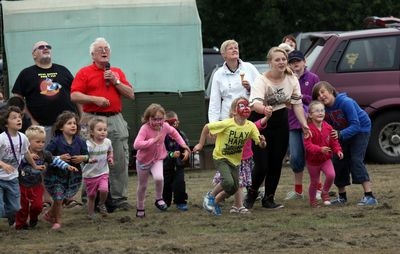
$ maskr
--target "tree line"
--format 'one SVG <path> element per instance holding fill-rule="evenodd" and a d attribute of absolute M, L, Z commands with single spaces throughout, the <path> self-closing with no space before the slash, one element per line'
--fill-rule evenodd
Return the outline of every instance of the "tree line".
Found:
<path fill-rule="evenodd" d="M 323 31 L 349 31 L 363 28 L 363 20 L 369 16 L 391 16 L 400 17 L 400 2 L 393 0 L 356 0 L 352 1 L 340 0 L 243 0 L 196 0 L 197 5 L 202 25 L 203 47 L 219 47 L 222 42 L 227 39 L 234 39 L 239 42 L 241 58 L 248 60 L 264 60 L 267 52 L 270 47 L 279 45 L 283 36 L 300 32 Z"/>

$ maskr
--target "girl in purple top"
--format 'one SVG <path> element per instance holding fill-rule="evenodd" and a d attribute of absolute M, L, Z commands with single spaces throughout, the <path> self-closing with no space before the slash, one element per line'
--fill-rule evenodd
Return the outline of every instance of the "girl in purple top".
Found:
<path fill-rule="evenodd" d="M 144 204 L 149 175 L 152 174 L 155 184 L 155 205 L 159 210 L 164 211 L 168 208 L 162 197 L 164 180 L 163 177 L 163 160 L 167 155 L 167 151 L 164 142 L 166 135 L 168 135 L 178 143 L 181 147 L 189 152 L 184 154 L 189 157 L 190 153 L 190 149 L 174 127 L 165 122 L 165 110 L 161 105 L 153 103 L 154 104 L 149 105 L 145 111 L 142 120 L 143 124 L 139 131 L 132 147 L 137 150 L 136 161 L 136 167 L 138 176 L 137 199 L 137 208 L 136 217 L 141 218 L 145 217 L 145 213 Z M 189 158 L 185 158 L 182 160 L 186 160 Z"/>

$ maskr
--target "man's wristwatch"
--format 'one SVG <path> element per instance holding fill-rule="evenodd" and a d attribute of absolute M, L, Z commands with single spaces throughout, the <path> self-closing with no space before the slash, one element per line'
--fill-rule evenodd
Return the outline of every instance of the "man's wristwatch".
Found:
<path fill-rule="evenodd" d="M 116 86 L 121 84 L 120 80 L 118 79 L 117 79 L 114 85 Z"/>

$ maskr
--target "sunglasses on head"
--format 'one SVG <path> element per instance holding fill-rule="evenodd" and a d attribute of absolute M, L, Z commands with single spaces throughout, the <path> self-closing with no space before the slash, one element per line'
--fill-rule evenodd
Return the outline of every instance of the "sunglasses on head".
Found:
<path fill-rule="evenodd" d="M 41 45 L 36 48 L 37 49 L 41 50 L 48 49 L 52 49 L 52 46 L 50 45 Z"/>

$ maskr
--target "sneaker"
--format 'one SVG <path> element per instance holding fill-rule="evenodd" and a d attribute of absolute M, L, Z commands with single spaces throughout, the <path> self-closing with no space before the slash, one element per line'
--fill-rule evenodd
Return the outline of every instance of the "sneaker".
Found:
<path fill-rule="evenodd" d="M 311 201 L 310 202 L 310 206 L 313 208 L 320 208 L 320 207 L 317 200 L 316 199 Z"/>
<path fill-rule="evenodd" d="M 250 209 L 253 207 L 254 203 L 258 197 L 259 196 L 259 192 L 251 189 L 249 189 L 246 196 L 245 197 L 243 204 L 245 208 Z"/>
<path fill-rule="evenodd" d="M 183 211 L 188 211 L 188 205 L 186 204 L 177 204 L 176 206 L 178 210 Z"/>
<path fill-rule="evenodd" d="M 99 204 L 97 207 L 98 210 L 100 214 L 104 217 L 106 217 L 108 214 L 107 209 L 105 205 L 106 204 Z"/>
<path fill-rule="evenodd" d="M 321 200 L 322 198 L 321 197 L 322 191 L 321 190 L 317 190 L 316 197 L 317 200 Z"/>
<path fill-rule="evenodd" d="M 208 211 L 211 212 L 213 211 L 213 209 L 215 201 L 215 197 L 211 196 L 211 192 L 209 192 L 204 196 L 203 203 L 203 208 Z"/>
<path fill-rule="evenodd" d="M 304 194 L 302 193 L 300 194 L 294 191 L 289 191 L 287 194 L 286 198 L 283 200 L 289 200 L 304 199 Z"/>
<path fill-rule="evenodd" d="M 59 223 L 54 223 L 51 229 L 53 230 L 57 230 L 61 228 L 61 224 Z"/>
<path fill-rule="evenodd" d="M 370 206 L 377 205 L 378 203 L 377 199 L 372 196 L 363 196 L 361 200 L 358 203 L 359 206 Z"/>
<path fill-rule="evenodd" d="M 214 205 L 213 205 L 211 213 L 217 216 L 220 216 L 222 213 L 220 206 L 218 204 L 214 203 Z"/>
<path fill-rule="evenodd" d="M 329 193 L 327 192 L 322 192 L 321 195 L 322 201 L 323 199 L 323 204 L 326 205 L 331 205 Z"/>
<path fill-rule="evenodd" d="M 346 199 L 342 198 L 340 196 L 334 199 L 330 200 L 331 205 L 345 205 L 347 201 Z"/>
<path fill-rule="evenodd" d="M 15 225 L 15 215 L 11 216 L 7 218 L 8 219 L 8 223 L 10 227 L 16 226 Z"/>
<path fill-rule="evenodd" d="M 272 196 L 270 196 L 266 198 L 264 197 L 262 201 L 262 207 L 269 209 L 279 209 L 285 207 L 281 204 L 278 204 L 274 202 L 274 197 Z"/>
<path fill-rule="evenodd" d="M 30 220 L 29 223 L 29 227 L 33 228 L 34 227 L 37 225 L 38 221 L 39 220 Z"/>

